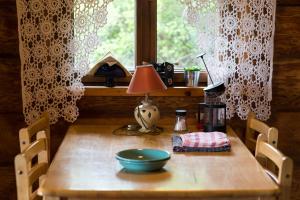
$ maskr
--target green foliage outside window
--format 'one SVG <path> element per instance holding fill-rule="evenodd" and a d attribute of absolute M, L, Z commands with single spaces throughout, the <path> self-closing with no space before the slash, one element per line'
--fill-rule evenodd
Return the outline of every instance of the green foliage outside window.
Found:
<path fill-rule="evenodd" d="M 179 63 L 176 66 L 177 69 L 182 69 L 190 66 L 197 65 L 195 57 L 198 53 L 197 44 L 197 34 L 195 29 L 186 23 L 182 16 L 184 7 L 178 0 L 157 0 L 157 61 L 162 62 L 167 61 L 173 63 Z M 115 0 L 109 5 L 108 9 L 107 24 L 103 27 L 99 36 L 102 42 L 100 47 L 96 51 L 93 56 L 93 62 L 96 62 L 102 58 L 106 53 L 111 52 L 127 69 L 134 69 L 135 65 L 134 59 L 135 51 L 135 0 Z"/>
<path fill-rule="evenodd" d="M 170 0 L 158 0 L 157 3 L 157 58 L 158 62 L 167 61 L 173 63 L 179 63 L 176 67 L 178 69 L 182 69 L 197 64 L 195 58 L 198 53 L 197 42 L 197 36 L 196 29 L 187 23 L 183 18 L 184 5 L 178 1 Z"/>
<path fill-rule="evenodd" d="M 108 7 L 107 24 L 103 27 L 99 36 L 102 42 L 100 47 L 98 48 L 93 56 L 93 62 L 96 62 L 101 59 L 109 52 L 117 59 L 128 69 L 134 69 L 135 64 L 134 60 L 135 50 L 135 5 L 134 0 L 113 0 Z"/>

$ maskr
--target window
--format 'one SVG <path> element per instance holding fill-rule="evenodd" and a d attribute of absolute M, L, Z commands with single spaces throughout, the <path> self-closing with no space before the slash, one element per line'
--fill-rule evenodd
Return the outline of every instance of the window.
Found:
<path fill-rule="evenodd" d="M 196 56 L 199 54 L 196 39 L 197 34 L 196 29 L 184 21 L 183 16 L 183 12 L 186 7 L 177 0 L 175 4 L 173 0 L 157 0 L 157 61 L 162 62 L 167 61 L 172 63 L 176 63 L 175 69 L 181 70 L 186 66 L 192 66 L 197 64 Z"/>
<path fill-rule="evenodd" d="M 113 56 L 121 62 L 126 68 L 130 70 L 134 70 L 135 62 L 134 58 L 135 50 L 135 5 L 134 0 L 113 0 L 108 6 L 107 23 L 102 29 L 99 36 L 101 40 L 101 45 L 97 49 L 93 55 L 93 63 L 95 63 L 104 57 L 107 53 L 111 52 Z"/>
<path fill-rule="evenodd" d="M 179 1 L 169 0 L 115 0 L 111 2 L 108 8 L 107 24 L 103 28 L 100 35 L 102 43 L 93 56 L 94 62 L 102 58 L 106 53 L 110 52 L 128 69 L 133 71 L 135 65 L 142 64 L 143 61 L 148 62 L 166 62 L 176 63 L 175 69 L 180 70 L 184 67 L 197 64 L 195 60 L 197 53 L 196 30 L 185 22 L 182 17 L 184 6 Z"/>

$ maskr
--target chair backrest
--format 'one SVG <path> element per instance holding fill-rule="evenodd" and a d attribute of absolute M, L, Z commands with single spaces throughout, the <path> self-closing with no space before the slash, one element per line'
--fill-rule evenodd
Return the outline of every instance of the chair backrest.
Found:
<path fill-rule="evenodd" d="M 277 175 L 265 168 L 266 173 L 278 184 L 281 190 L 281 192 L 279 198 L 280 199 L 288 200 L 290 196 L 290 191 L 292 180 L 293 165 L 293 161 L 288 157 L 284 155 L 276 148 L 267 142 L 265 141 L 264 137 L 261 133 L 258 137 L 256 146 L 255 157 L 264 156 L 266 157 L 274 163 L 278 168 L 278 173 Z"/>
<path fill-rule="evenodd" d="M 262 134 L 264 138 L 265 142 L 266 141 L 273 146 L 277 148 L 278 138 L 278 131 L 277 129 L 273 127 L 269 127 L 268 125 L 261 121 L 255 118 L 255 114 L 251 112 L 250 112 L 248 116 L 247 123 L 246 133 L 245 142 L 246 145 L 250 151 L 254 152 L 256 147 L 257 135 L 260 134 Z"/>
<path fill-rule="evenodd" d="M 47 139 L 45 138 L 45 134 L 38 133 L 38 139 L 29 145 L 22 153 L 18 154 L 15 158 L 15 171 L 17 188 L 17 192 L 18 200 L 35 200 L 41 198 L 37 194 L 37 187 L 41 184 L 42 180 L 42 176 L 46 174 L 49 165 L 48 160 L 49 160 L 47 150 Z M 36 164 L 30 164 L 35 157 L 39 158 Z"/>
<path fill-rule="evenodd" d="M 45 137 L 47 141 L 47 145 L 48 151 L 47 149 L 48 154 L 48 158 L 50 158 L 50 122 L 49 117 L 47 113 L 44 113 L 40 116 L 42 117 L 36 121 L 31 125 L 26 128 L 24 128 L 20 129 L 19 134 L 19 141 L 21 153 L 33 142 L 37 139 L 37 134 L 41 132 L 43 134 L 45 134 Z"/>

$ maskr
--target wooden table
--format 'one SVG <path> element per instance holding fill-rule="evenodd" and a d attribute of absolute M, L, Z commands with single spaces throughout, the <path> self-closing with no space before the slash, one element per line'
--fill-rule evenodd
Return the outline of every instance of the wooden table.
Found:
<path fill-rule="evenodd" d="M 147 200 L 154 199 L 237 199 L 251 199 L 259 196 L 267 198 L 275 196 L 279 191 L 278 187 L 264 172 L 262 168 L 240 140 L 229 127 L 228 134 L 232 144 L 232 152 L 208 153 L 173 153 L 172 150 L 171 140 L 172 126 L 164 126 L 165 131 L 157 136 L 150 135 L 136 136 L 117 136 L 112 134 L 113 130 L 121 125 L 92 125 L 88 123 L 78 124 L 70 127 L 49 169 L 44 183 L 39 190 L 39 194 L 54 199 L 60 199 L 60 197 L 86 199 L 96 198 L 104 200 L 111 199 L 115 200 L 122 199 L 128 199 L 132 200 L 139 199 Z M 115 155 L 118 151 L 131 148 L 154 148 L 165 149 L 171 153 L 171 158 L 163 170 L 157 172 L 145 173 L 131 173 L 124 170 L 115 158 Z M 118 123 L 118 119 L 114 122 Z"/>

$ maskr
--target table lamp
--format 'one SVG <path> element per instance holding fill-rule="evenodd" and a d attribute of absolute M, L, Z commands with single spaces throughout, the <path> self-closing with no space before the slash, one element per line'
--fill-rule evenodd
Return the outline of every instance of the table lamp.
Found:
<path fill-rule="evenodd" d="M 160 117 L 160 114 L 158 109 L 152 102 L 149 98 L 149 93 L 153 92 L 162 91 L 166 90 L 167 88 L 156 71 L 152 65 L 140 65 L 142 66 L 137 66 L 134 74 L 130 82 L 127 92 L 129 94 L 145 94 L 145 100 L 142 101 L 140 105 L 135 108 L 134 113 L 135 118 L 142 128 L 138 130 L 144 133 L 151 132 L 156 130 L 156 125 Z"/>

